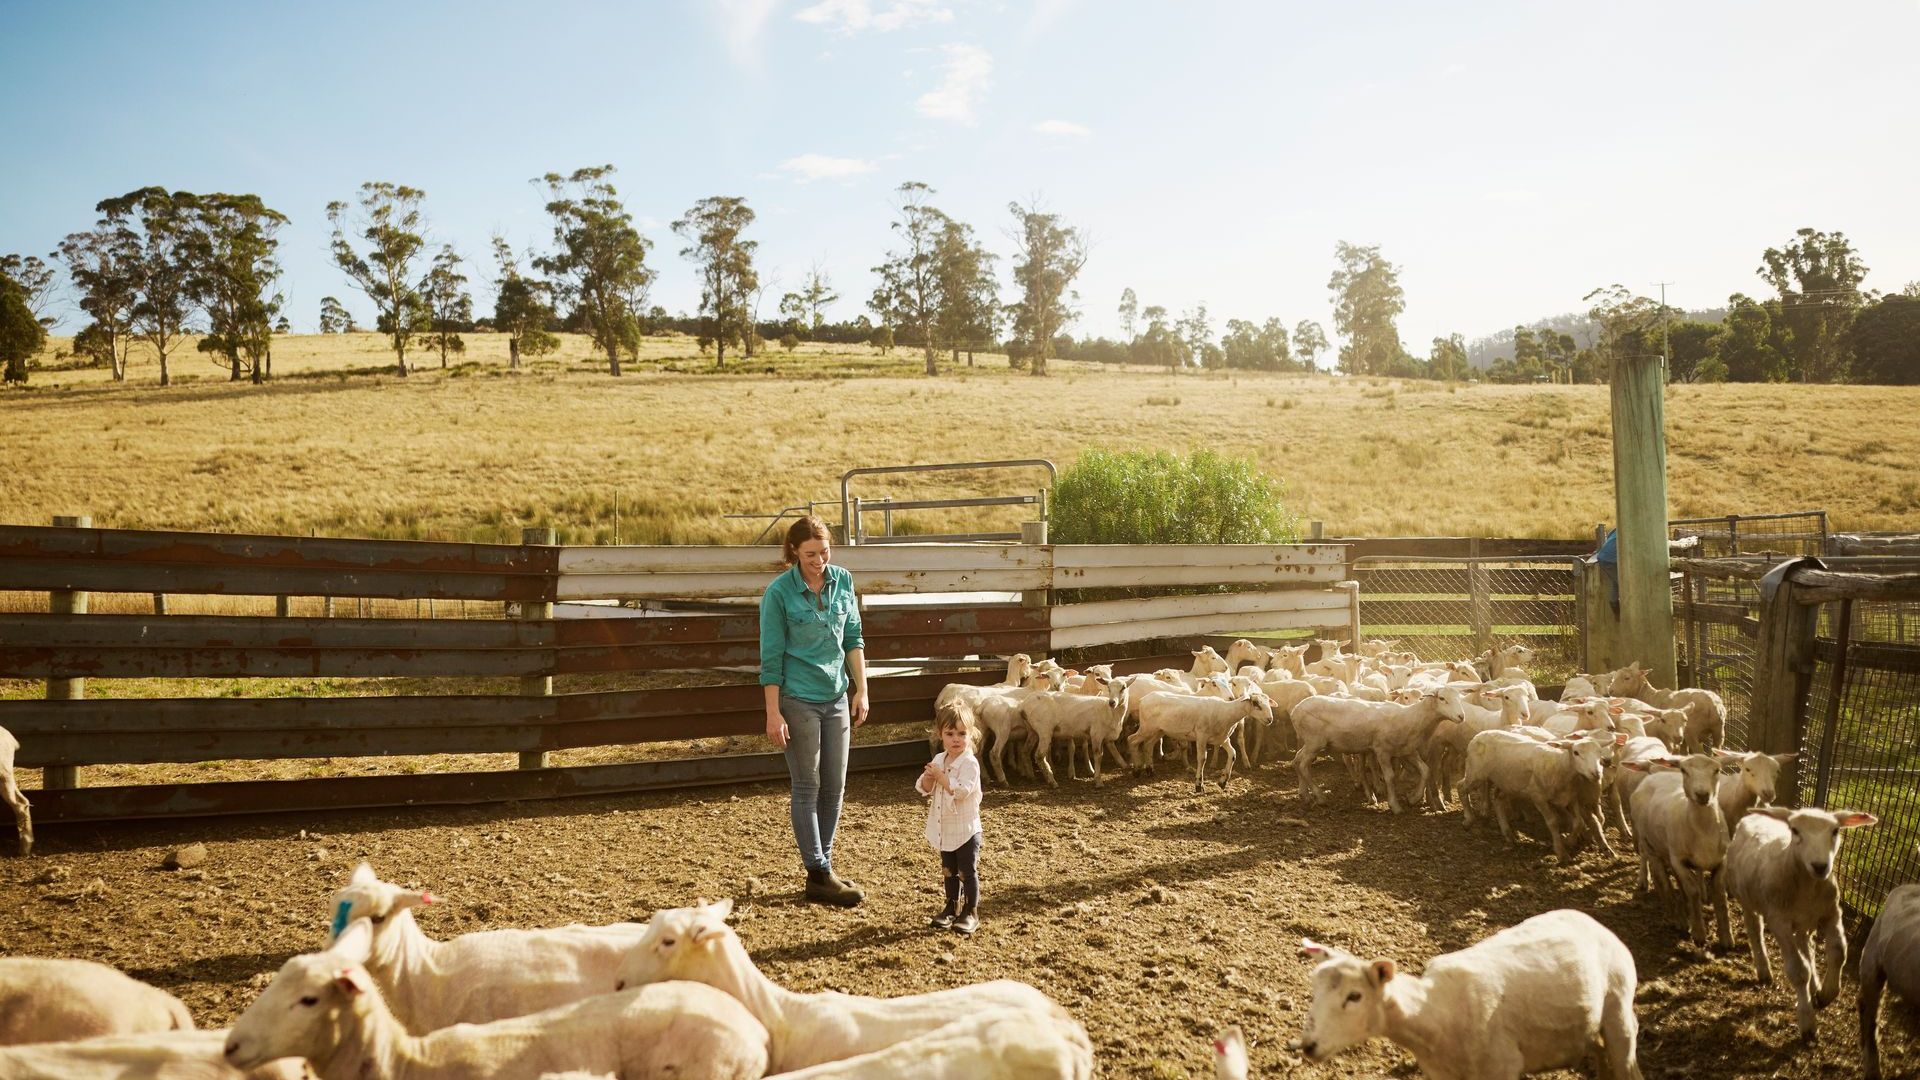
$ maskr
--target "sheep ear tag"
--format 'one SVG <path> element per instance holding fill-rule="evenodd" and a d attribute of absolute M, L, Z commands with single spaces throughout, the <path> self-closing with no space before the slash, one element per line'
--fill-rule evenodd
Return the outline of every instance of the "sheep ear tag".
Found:
<path fill-rule="evenodd" d="M 352 900 L 342 900 L 337 903 L 330 929 L 330 939 L 337 939 L 348 924 L 352 904 Z"/>

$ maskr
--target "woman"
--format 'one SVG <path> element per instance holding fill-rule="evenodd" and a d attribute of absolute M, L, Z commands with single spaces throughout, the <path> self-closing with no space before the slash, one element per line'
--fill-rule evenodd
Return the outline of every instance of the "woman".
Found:
<path fill-rule="evenodd" d="M 782 554 L 789 568 L 766 587 L 760 606 L 760 683 L 764 689 L 767 737 L 784 750 L 791 781 L 791 820 L 807 879 L 805 899 L 850 907 L 860 904 L 864 894 L 832 871 L 833 840 L 843 800 L 850 731 L 868 718 L 868 703 L 861 621 L 850 572 L 830 564 L 831 544 L 828 528 L 819 517 L 810 515 L 793 524 L 786 536 Z"/>

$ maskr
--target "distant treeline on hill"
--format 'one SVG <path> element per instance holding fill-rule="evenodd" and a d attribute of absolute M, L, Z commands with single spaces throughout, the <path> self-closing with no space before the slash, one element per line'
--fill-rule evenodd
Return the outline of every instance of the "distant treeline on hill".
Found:
<path fill-rule="evenodd" d="M 1672 380 L 1920 383 L 1920 281 L 1888 296 L 1861 287 L 1868 270 L 1844 235 L 1801 228 L 1784 247 L 1765 249 L 1758 272 L 1773 292 L 1762 300 L 1734 293 L 1725 309 L 1680 312 L 1614 284 L 1587 294 L 1588 310 L 1541 320 L 1468 343 L 1459 333 L 1433 339 L 1425 357 L 1407 350 L 1396 325 L 1406 303 L 1399 270 L 1374 246 L 1338 242 L 1329 287 L 1337 348 L 1317 321 L 1227 319 L 1217 331 L 1204 301 L 1175 316 L 1165 306 L 1140 304 L 1132 287 L 1119 296 L 1119 338 L 1071 336 L 1081 299 L 1073 287 L 1090 254 L 1082 232 L 1032 205 L 1011 204 L 1010 292 L 973 228 L 937 208 L 929 185 L 912 181 L 896 188 L 894 244 L 872 271 L 878 283 L 856 318 L 832 322 L 826 313 L 843 299 L 816 263 L 793 290 L 776 296 L 757 268 L 759 242 L 747 237 L 757 215 L 741 196 L 704 197 L 671 224 L 702 287 L 698 310 L 674 315 L 650 302 L 652 242 L 638 231 L 612 183 L 612 165 L 542 176 L 553 233 L 548 250 L 517 253 L 499 235 L 491 239 L 493 311 L 476 312 L 466 258 L 451 244 L 430 245 L 424 191 L 384 181 L 363 183 L 353 200 L 328 204 L 332 260 L 348 284 L 371 304 L 400 376 L 409 372 L 408 352 L 437 354 L 441 367 L 467 347 L 461 335 L 485 328 L 508 337 L 509 367 L 554 348 L 561 330 L 586 335 L 617 377 L 646 335 L 674 331 L 690 335 L 718 367 L 774 341 L 790 350 L 803 341 L 917 349 L 930 376 L 974 351 L 1005 352 L 1014 366 L 1044 376 L 1049 358 L 1187 368 L 1313 372 L 1324 354 L 1347 375 L 1515 382 L 1601 382 L 1621 358 L 1668 354 Z M 94 226 L 68 235 L 50 256 L 0 256 L 0 380 L 23 383 L 46 335 L 63 265 L 74 305 L 91 319 L 74 338 L 73 353 L 125 380 L 130 349 L 137 341 L 157 356 L 160 385 L 169 384 L 169 356 L 188 341 L 229 369 L 231 380 L 270 378 L 273 338 L 291 332 L 277 252 L 287 217 L 252 194 L 200 194 L 151 186 L 99 202 Z M 318 310 L 321 333 L 357 330 L 354 314 L 336 296 L 324 296 Z"/>

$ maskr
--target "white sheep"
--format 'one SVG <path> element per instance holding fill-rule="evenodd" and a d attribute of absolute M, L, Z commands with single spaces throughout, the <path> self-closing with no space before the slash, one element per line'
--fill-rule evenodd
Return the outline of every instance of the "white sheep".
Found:
<path fill-rule="evenodd" d="M 371 923 L 355 921 L 325 950 L 288 959 L 259 998 L 237 1019 L 226 1040 L 225 1057 L 235 1067 L 246 1068 L 289 1055 L 306 1058 L 324 1080 L 511 1080 L 568 1070 L 615 1074 L 625 1079 L 757 1080 L 768 1065 L 768 1032 L 738 1000 L 709 986 L 684 982 L 641 987 L 598 995 L 531 1015 L 480 1024 L 460 1024 L 423 1035 L 410 1035 L 388 1009 L 363 965 L 372 943 Z"/>
<path fill-rule="evenodd" d="M 808 994 L 789 991 L 766 977 L 754 964 L 733 929 L 725 921 L 732 910 L 732 900 L 655 912 L 646 936 L 623 962 L 615 987 L 627 988 L 667 980 L 686 980 L 714 987 L 743 1002 L 769 1033 L 771 1068 L 792 1070 L 873 1052 L 937 1030 L 962 1017 L 997 1010 L 1011 1010 L 1071 1022 L 1059 1005 L 1040 991 L 1022 982 L 1002 980 L 898 998 L 875 998 L 828 991 Z"/>
<path fill-rule="evenodd" d="M 1692 754 L 1684 758 L 1662 757 L 1626 765 L 1630 771 L 1650 773 L 1634 790 L 1630 803 L 1633 835 L 1641 863 L 1642 888 L 1652 887 L 1662 901 L 1671 901 L 1695 944 L 1705 947 L 1708 943 L 1703 907 L 1710 902 L 1714 910 L 1721 947 L 1731 948 L 1724 865 L 1729 840 L 1717 797 L 1717 780 L 1722 760 L 1711 754 Z M 1668 874 L 1680 882 L 1677 894 L 1672 890 Z"/>
<path fill-rule="evenodd" d="M 1524 675 L 1524 668 L 1533 662 L 1535 651 L 1530 647 L 1517 643 L 1494 649 L 1490 649 L 1475 658 L 1476 665 L 1486 665 L 1488 679 L 1498 679 L 1511 673 Z"/>
<path fill-rule="evenodd" d="M 1028 685 L 1034 674 L 1034 666 L 1028 654 L 1016 653 L 1007 658 L 1007 671 L 999 683 L 988 685 L 965 683 L 952 683 L 945 685 L 935 699 L 935 712 L 956 701 L 965 700 L 977 710 L 981 699 L 1001 691 Z M 977 726 L 973 730 L 974 748 L 977 755 L 983 749 L 981 741 L 985 736 L 984 730 Z M 930 737 L 930 744 L 936 752 L 941 747 L 937 729 Z"/>
<path fill-rule="evenodd" d="M 310 1080 L 315 1075 L 300 1058 L 282 1058 L 244 1071 L 227 1063 L 223 1052 L 228 1033 L 224 1028 L 105 1036 L 77 1040 L 0 1047 L 0 1076 L 8 1080 Z"/>
<path fill-rule="evenodd" d="M 1305 666 L 1304 673 L 1338 678 L 1345 682 L 1351 682 L 1358 672 L 1360 658 L 1342 653 L 1341 649 L 1347 642 L 1328 639 L 1315 639 L 1314 644 L 1320 648 L 1320 659 Z"/>
<path fill-rule="evenodd" d="M 1051 760 L 1052 742 L 1057 735 L 1069 739 L 1068 765 L 1070 779 L 1076 779 L 1074 743 L 1084 739 L 1089 747 L 1090 769 L 1096 788 L 1102 784 L 1100 763 L 1105 751 L 1120 737 L 1127 713 L 1125 686 L 1108 680 L 1102 696 L 1094 697 L 1068 692 L 1034 692 L 1019 705 L 1021 717 L 1036 736 L 1035 761 L 1049 786 L 1058 787 Z M 1112 752 L 1124 765 L 1118 750 Z"/>
<path fill-rule="evenodd" d="M 1036 668 L 1021 687 L 993 687 L 991 693 L 975 697 L 973 704 L 978 722 L 975 738 L 975 750 L 978 755 L 987 736 L 992 736 L 992 747 L 986 756 L 998 782 L 1004 786 L 1008 784 L 1005 769 L 1005 756 L 1010 745 L 1032 736 L 1020 714 L 1020 706 L 1029 695 L 1037 692 L 1058 691 L 1064 683 L 1063 672 Z M 1016 754 L 1016 766 L 1021 766 L 1022 759 Z"/>
<path fill-rule="evenodd" d="M 1372 754 L 1385 778 L 1390 810 L 1397 814 L 1403 812 L 1393 779 L 1395 758 L 1411 757 L 1419 773 L 1419 799 L 1425 801 L 1429 770 L 1422 754 L 1436 727 L 1460 720 L 1442 712 L 1437 692 L 1421 692 L 1412 703 L 1374 702 L 1315 695 L 1292 708 L 1292 721 L 1301 746 L 1293 758 L 1303 802 L 1318 802 L 1322 796 L 1311 775 L 1311 760 L 1323 747 L 1344 754 Z"/>
<path fill-rule="evenodd" d="M 1699 688 L 1684 688 L 1673 690 L 1662 690 L 1651 686 L 1648 672 L 1636 665 L 1617 673 L 1612 686 L 1607 692 L 1616 696 L 1637 698 L 1659 709 L 1684 709 L 1687 714 L 1682 740 L 1684 752 L 1693 753 L 1708 752 L 1723 745 L 1727 710 L 1724 700 L 1715 691 Z"/>
<path fill-rule="evenodd" d="M 1470 827 L 1484 812 L 1476 815 L 1473 796 L 1477 791 L 1489 805 L 1508 843 L 1517 842 L 1501 795 L 1530 802 L 1542 817 L 1557 858 L 1564 864 L 1571 858 L 1571 840 L 1583 829 L 1590 831 L 1610 856 L 1614 854 L 1599 819 L 1605 765 L 1612 749 L 1611 741 L 1594 738 L 1540 740 L 1538 732 L 1505 728 L 1482 731 L 1469 742 L 1460 792 L 1464 823 Z"/>
<path fill-rule="evenodd" d="M 771 1076 L 768 1080 L 895 1080 L 906 1076 L 921 1080 L 1090 1080 L 1095 1070 L 1091 1044 L 1080 1025 L 1058 1010 L 1052 1016 L 1005 1009 L 990 1009 L 962 1017 L 940 1028 L 883 1049 Z"/>
<path fill-rule="evenodd" d="M 381 988 L 387 1007 L 409 1031 L 422 1034 L 462 1022 L 476 1023 L 529 1014 L 603 992 L 623 958 L 647 930 L 644 924 L 625 922 L 599 926 L 574 925 L 544 929 L 501 929 L 474 932 L 444 941 L 431 940 L 415 922 L 414 909 L 436 902 L 429 893 L 404 889 L 379 879 L 368 863 L 362 862 L 328 905 L 339 925 L 364 920 L 370 925 L 371 951 L 363 963 Z M 347 905 L 346 922 L 339 922 L 337 916 L 341 904 Z"/>
<path fill-rule="evenodd" d="M 45 1042 L 61 1042 L 103 1036 L 194 1029 L 194 1021 L 186 1006 L 172 994 L 139 981 L 107 965 L 85 960 L 29 957 L 0 957 L 0 1046 Z"/>
<path fill-rule="evenodd" d="M 1306 675 L 1304 656 L 1312 646 L 1308 644 L 1286 646 L 1279 646 L 1273 649 L 1267 667 L 1269 671 L 1279 671 L 1295 678 L 1302 678 Z"/>
<path fill-rule="evenodd" d="M 1236 1024 L 1227 1026 L 1218 1033 L 1212 1042 L 1215 1059 L 1215 1080 L 1247 1080 L 1249 1067 L 1247 1049 L 1243 1032 Z"/>
<path fill-rule="evenodd" d="M 1356 653 L 1364 658 L 1379 658 L 1387 655 L 1395 650 L 1401 643 L 1398 639 L 1371 639 L 1359 644 L 1356 648 Z"/>
<path fill-rule="evenodd" d="M 1480 731 L 1519 726 L 1526 717 L 1526 699 L 1520 687 L 1505 687 L 1488 694 L 1496 706 L 1490 709 L 1474 701 L 1475 694 L 1468 688 L 1450 684 L 1436 690 L 1442 712 L 1460 723 L 1439 726 L 1427 745 L 1428 795 L 1436 809 L 1444 810 L 1458 782 L 1458 774 L 1463 770 L 1467 745 Z"/>
<path fill-rule="evenodd" d="M 1137 769 L 1142 767 L 1142 746 L 1149 740 L 1163 736 L 1192 743 L 1195 750 L 1196 792 L 1204 790 L 1205 765 L 1214 745 L 1225 748 L 1227 762 L 1219 783 L 1224 790 L 1232 777 L 1235 755 L 1229 739 L 1234 728 L 1244 722 L 1273 723 L 1272 703 L 1262 693 L 1256 692 L 1243 699 L 1215 699 L 1160 692 L 1146 695 L 1140 702 L 1138 729 L 1128 738 Z M 1150 758 L 1143 765 L 1151 772 L 1152 764 Z"/>
<path fill-rule="evenodd" d="M 1432 958 L 1421 975 L 1402 974 L 1391 959 L 1365 960 L 1332 947 L 1301 939 L 1304 953 L 1321 961 L 1312 972 L 1313 996 L 1297 1049 L 1316 1062 L 1373 1038 L 1385 1037 L 1413 1053 L 1423 1075 L 1434 1080 L 1515 1080 L 1530 1073 L 1578 1065 L 1597 1047 L 1605 1072 L 1616 1080 L 1640 1080 L 1634 1001 L 1638 975 L 1631 953 L 1613 933 L 1585 913 L 1559 909 L 1535 916 L 1462 950 Z"/>
<path fill-rule="evenodd" d="M 1831 1003 L 1837 995 L 1847 947 L 1842 922 L 1836 862 L 1845 830 L 1876 824 L 1875 816 L 1860 811 L 1760 806 L 1744 817 L 1728 845 L 1725 862 L 1728 891 L 1739 901 L 1757 980 L 1770 986 L 1773 978 L 1764 935 L 1770 930 L 1785 954 L 1786 975 L 1796 1001 L 1796 1017 L 1800 1036 L 1810 1039 L 1816 1035 L 1815 1010 Z M 1824 977 L 1814 958 L 1814 938 L 1818 936 L 1824 955 Z"/>
<path fill-rule="evenodd" d="M 1757 752 L 1728 752 L 1721 760 L 1738 762 L 1737 772 L 1719 777 L 1716 795 L 1730 836 L 1746 813 L 1755 807 L 1773 805 L 1780 769 L 1797 758 L 1797 752 L 1770 755 Z"/>
<path fill-rule="evenodd" d="M 1859 961 L 1859 992 L 1858 1007 L 1864 1080 L 1880 1080 L 1880 1070 L 1877 1039 L 1878 1016 L 1884 987 L 1890 985 L 1911 1007 L 1920 1006 L 1920 884 L 1905 884 L 1890 891 L 1862 949 Z"/>
<path fill-rule="evenodd" d="M 12 809 L 17 828 L 17 851 L 22 857 L 30 855 L 34 839 L 30 805 L 17 784 L 14 765 L 19 745 L 17 739 L 4 728 L 0 728 L 0 800 L 4 800 Z"/>
<path fill-rule="evenodd" d="M 1624 709 L 1610 704 L 1607 698 L 1591 698 L 1569 707 L 1563 705 L 1559 710 L 1544 718 L 1535 717 L 1534 723 L 1553 732 L 1559 737 L 1572 737 L 1581 732 L 1590 731 L 1612 730 L 1615 720 L 1624 714 Z"/>
<path fill-rule="evenodd" d="M 1264 669 L 1273 658 L 1275 650 L 1269 647 L 1262 646 L 1242 637 L 1231 643 L 1224 658 L 1228 671 L 1237 672 L 1246 664 L 1256 665 Z"/>

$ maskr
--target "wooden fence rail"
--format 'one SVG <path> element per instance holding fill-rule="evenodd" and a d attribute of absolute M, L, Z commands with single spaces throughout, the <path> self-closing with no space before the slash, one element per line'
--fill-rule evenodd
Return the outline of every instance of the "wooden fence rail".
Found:
<path fill-rule="evenodd" d="M 758 594 L 779 567 L 772 548 L 563 548 L 544 544 L 488 545 L 0 526 L 0 590 L 349 597 L 493 601 L 513 605 L 507 619 L 330 618 L 29 612 L 0 614 L 0 678 L 45 679 L 50 687 L 102 689 L 121 679 L 496 678 L 537 685 L 556 676 L 691 669 L 749 671 L 758 664 Z M 579 693 L 513 693 L 319 698 L 90 698 L 0 701 L 0 724 L 21 739 L 20 767 L 44 769 L 49 784 L 32 795 L 42 822 L 548 797 L 781 775 L 778 756 L 763 755 L 546 769 L 542 755 L 555 750 L 758 734 L 764 725 L 761 688 L 737 681 L 727 685 Z M 1353 626 L 1358 606 L 1339 544 L 1199 546 L 906 545 L 838 548 L 835 560 L 853 571 L 863 596 L 925 594 L 930 602 L 870 604 L 862 613 L 871 661 L 972 659 L 1104 647 L 1125 671 L 1183 663 L 1183 654 L 1127 657 L 1126 644 L 1205 633 Z M 519 753 L 522 770 L 85 788 L 74 786 L 81 766 L 459 753 Z M 996 671 L 922 673 L 909 671 L 871 678 L 874 722 L 924 721 L 942 685 L 995 680 Z M 550 603 L 575 599 L 733 600 L 715 612 L 581 619 L 543 617 Z M 1021 603 L 1069 589 L 1140 587 L 1161 591 L 1226 585 L 1244 590 L 1076 603 Z M 899 765 L 926 752 L 919 742 L 856 748 L 855 767 Z M 940 593 L 968 593 L 967 602 L 941 602 Z"/>

